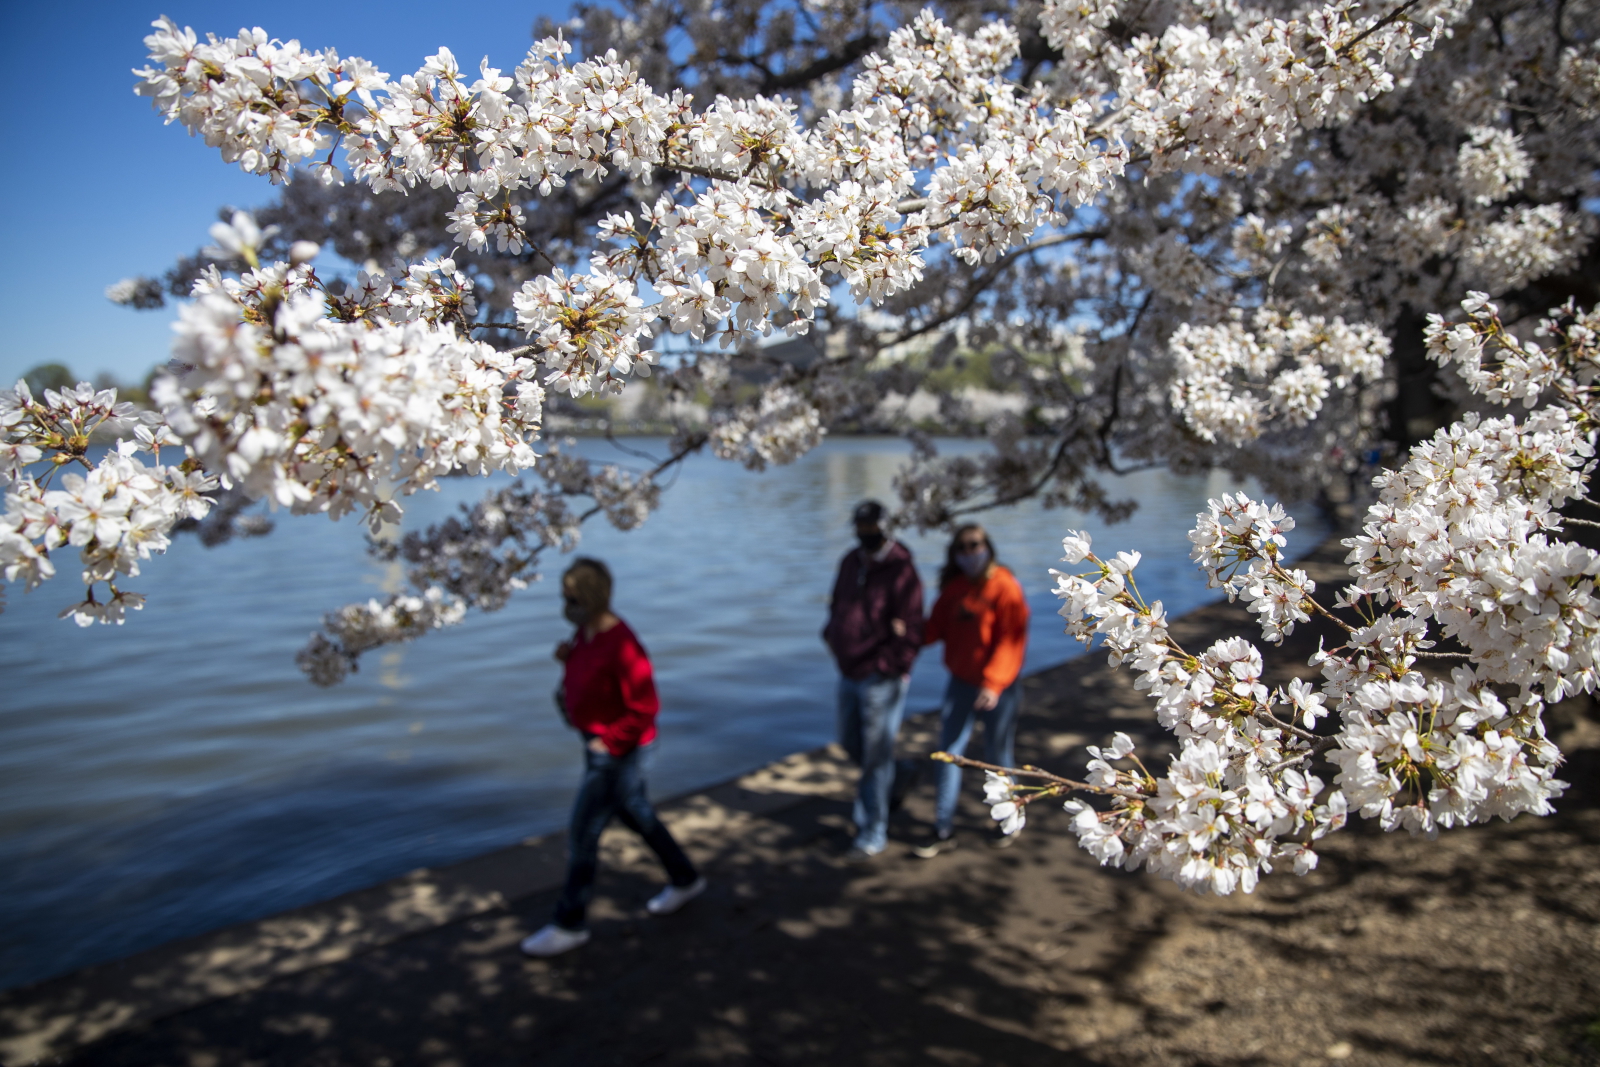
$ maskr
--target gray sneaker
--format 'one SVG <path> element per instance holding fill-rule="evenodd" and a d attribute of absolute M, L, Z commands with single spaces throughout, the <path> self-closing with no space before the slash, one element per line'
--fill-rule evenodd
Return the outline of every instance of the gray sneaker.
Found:
<path fill-rule="evenodd" d="M 568 930 L 553 923 L 545 926 L 521 942 L 520 949 L 526 955 L 543 958 L 553 957 L 575 949 L 587 943 L 590 938 L 590 933 L 587 929 L 579 930 Z"/>
<path fill-rule="evenodd" d="M 653 915 L 666 915 L 675 912 L 703 892 L 707 886 L 707 880 L 703 876 L 697 878 L 695 882 L 681 887 L 669 885 L 648 900 L 646 910 Z"/>
<path fill-rule="evenodd" d="M 912 854 L 918 858 L 925 859 L 933 859 L 942 853 L 954 850 L 958 843 L 956 838 L 952 835 L 944 837 L 933 835 L 913 847 Z"/>

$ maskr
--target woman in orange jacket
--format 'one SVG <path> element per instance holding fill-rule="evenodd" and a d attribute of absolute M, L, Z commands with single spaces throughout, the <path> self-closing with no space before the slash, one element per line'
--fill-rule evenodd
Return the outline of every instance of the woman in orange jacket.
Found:
<path fill-rule="evenodd" d="M 941 750 L 957 755 L 964 754 L 976 719 L 983 719 L 987 762 L 1011 767 L 1020 698 L 1019 675 L 1025 654 L 1030 611 L 1013 572 L 997 562 L 994 545 L 981 525 L 971 524 L 957 529 L 947 551 L 947 562 L 940 575 L 940 592 L 923 632 L 923 645 L 944 641 L 944 661 L 951 675 L 941 713 Z M 954 847 L 953 820 L 960 788 L 961 769 L 953 764 L 939 764 L 937 772 L 936 822 L 933 836 L 915 849 L 916 855 L 927 859 Z M 1014 840 L 1001 834 L 993 841 L 1000 848 Z"/>

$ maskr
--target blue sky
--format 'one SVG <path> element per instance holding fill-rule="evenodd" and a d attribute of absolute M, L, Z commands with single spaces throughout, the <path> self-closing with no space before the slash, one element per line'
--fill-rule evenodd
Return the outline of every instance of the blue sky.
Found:
<path fill-rule="evenodd" d="M 566 0 L 477 0 L 468 4 L 286 0 L 263 2 L 57 1 L 45 4 L 8 3 L 0 20 L 0 84 L 11 106 L 13 128 L 0 183 L 0 383 L 8 384 L 37 362 L 60 361 L 85 378 L 103 371 L 134 381 L 167 356 L 173 310 L 138 312 L 112 305 L 102 297 L 106 286 L 130 274 L 159 274 L 177 258 L 208 241 L 206 232 L 221 204 L 250 207 L 272 196 L 266 180 L 242 174 L 177 125 L 167 127 L 145 98 L 134 96 L 132 68 L 146 65 L 142 41 L 150 21 L 163 13 L 201 33 L 233 34 L 242 26 L 260 26 L 274 36 L 369 58 L 392 76 L 413 71 L 440 45 L 448 46 L 469 69 L 485 54 L 502 69 L 515 66 L 531 42 L 531 25 L 540 14 L 562 17 Z"/>

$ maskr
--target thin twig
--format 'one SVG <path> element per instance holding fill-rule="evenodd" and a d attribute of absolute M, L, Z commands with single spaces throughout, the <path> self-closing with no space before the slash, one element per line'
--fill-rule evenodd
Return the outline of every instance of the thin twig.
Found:
<path fill-rule="evenodd" d="M 913 339 L 940 327 L 969 311 L 979 298 L 1011 265 L 1024 256 L 1049 247 L 1073 241 L 1102 239 L 1107 235 L 1104 231 L 1086 231 L 1077 233 L 1052 235 L 1008 253 L 1000 258 L 986 273 L 975 278 L 958 304 L 954 307 L 919 326 L 902 332 L 881 344 L 880 348 L 889 348 Z"/>
<path fill-rule="evenodd" d="M 702 433 L 689 437 L 683 448 L 661 461 L 643 475 L 641 481 L 651 481 L 666 470 L 682 461 L 702 447 L 710 437 Z M 580 524 L 595 516 L 605 509 L 598 503 L 579 515 L 577 521 Z"/>
<path fill-rule="evenodd" d="M 606 424 L 605 433 L 606 440 L 619 450 L 639 458 L 645 459 L 658 464 L 662 461 L 657 457 L 649 453 L 625 445 L 615 437 L 613 423 L 608 420 Z"/>
<path fill-rule="evenodd" d="M 1030 498 L 1043 489 L 1056 474 L 1066 454 L 1068 447 L 1076 440 L 1076 436 L 1068 436 L 1062 440 L 1045 471 L 1031 486 L 1005 497 L 999 497 L 992 501 L 952 509 L 947 513 L 949 518 L 954 518 L 1020 502 Z"/>
<path fill-rule="evenodd" d="M 725 172 L 692 164 L 670 161 L 652 163 L 658 168 L 715 180 L 736 183 L 745 180 L 750 180 L 748 176 L 730 172 Z M 788 193 L 786 189 L 780 185 L 760 180 L 751 180 L 750 183 L 771 192 L 778 193 Z"/>
<path fill-rule="evenodd" d="M 1318 735 L 1297 726 L 1292 723 L 1283 721 L 1264 707 L 1255 713 L 1257 717 L 1263 718 L 1273 725 L 1288 732 L 1302 740 L 1313 741 L 1318 740 Z"/>
<path fill-rule="evenodd" d="M 1264 769 L 1265 774 L 1272 774 L 1310 759 L 1315 753 L 1311 751 L 1305 751 Z"/>
<path fill-rule="evenodd" d="M 1336 50 L 1336 54 L 1348 54 L 1356 45 L 1369 36 L 1400 18 L 1408 9 L 1417 5 L 1421 0 L 1407 0 L 1403 4 L 1349 41 Z"/>
<path fill-rule="evenodd" d="M 1310 604 L 1316 612 L 1332 621 L 1350 634 L 1356 633 L 1357 629 L 1334 614 L 1310 595 L 1305 595 L 1304 603 Z M 1282 567 L 1275 560 L 1273 564 L 1279 575 L 1287 579 Z"/>
<path fill-rule="evenodd" d="M 1035 767 L 1011 768 L 971 759 L 967 757 L 942 751 L 931 754 L 929 758 L 941 762 L 951 763 L 959 766 L 990 771 L 1016 778 L 1027 778 L 1042 779 L 1054 785 L 1075 791 L 1082 791 L 1122 797 L 1133 800 L 1146 800 L 1146 794 L 1093 785 L 1062 777 Z"/>

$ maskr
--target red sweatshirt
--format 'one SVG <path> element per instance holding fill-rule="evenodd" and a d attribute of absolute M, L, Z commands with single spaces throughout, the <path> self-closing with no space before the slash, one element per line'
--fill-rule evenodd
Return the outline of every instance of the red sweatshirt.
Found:
<path fill-rule="evenodd" d="M 1024 659 L 1030 611 L 1017 580 L 1007 568 L 995 564 L 986 579 L 973 580 L 959 574 L 942 589 L 921 635 L 925 645 L 944 640 L 944 662 L 954 678 L 999 693 L 1016 681 Z"/>
<path fill-rule="evenodd" d="M 620 621 L 610 629 L 587 641 L 581 626 L 575 636 L 565 667 L 563 682 L 568 719 L 584 735 L 600 738 L 613 757 L 621 757 L 655 739 L 659 702 L 647 653 L 629 627 Z"/>

